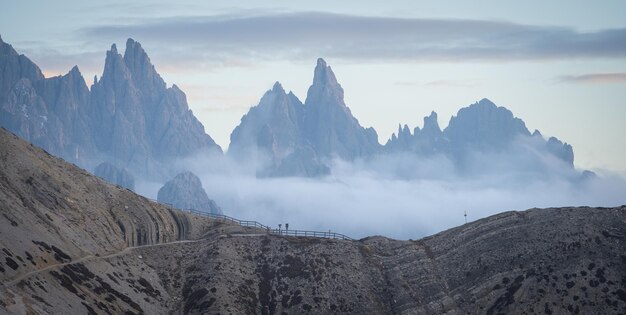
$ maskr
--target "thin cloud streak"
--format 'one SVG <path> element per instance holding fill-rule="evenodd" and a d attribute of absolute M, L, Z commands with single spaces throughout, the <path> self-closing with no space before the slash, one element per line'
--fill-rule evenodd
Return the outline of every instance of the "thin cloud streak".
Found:
<path fill-rule="evenodd" d="M 441 87 L 446 88 L 450 87 L 455 88 L 470 88 L 478 86 L 476 80 L 434 80 L 432 81 L 424 82 L 420 82 L 398 81 L 393 83 L 394 85 L 399 86 L 422 87 Z"/>
<path fill-rule="evenodd" d="M 558 79 L 562 82 L 571 83 L 594 84 L 605 84 L 626 83 L 626 73 L 596 73 L 594 74 L 572 75 L 568 75 L 562 76 Z"/>
<path fill-rule="evenodd" d="M 127 25 L 105 25 L 83 29 L 80 34 L 87 37 L 116 38 L 129 35 L 140 41 L 147 41 L 161 44 L 164 49 L 171 49 L 173 54 L 177 51 L 185 50 L 202 51 L 202 58 L 212 58 L 216 60 L 233 57 L 249 59 L 280 59 L 303 60 L 321 56 L 369 61 L 383 60 L 414 61 L 444 61 L 449 62 L 543 60 L 582 58 L 626 58 L 626 29 L 609 29 L 592 32 L 579 32 L 571 28 L 563 27 L 526 25 L 500 21 L 448 19 L 415 19 L 380 17 L 370 17 L 314 12 L 301 12 L 250 16 L 225 16 L 185 17 L 150 19 Z"/>

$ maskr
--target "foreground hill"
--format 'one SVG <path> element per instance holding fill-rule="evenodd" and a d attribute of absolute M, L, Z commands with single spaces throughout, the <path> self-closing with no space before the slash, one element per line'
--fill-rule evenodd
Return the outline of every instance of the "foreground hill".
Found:
<path fill-rule="evenodd" d="M 326 313 L 375 313 L 460 314 L 541 313 L 617 314 L 626 312 L 626 207 L 537 209 L 499 214 L 416 241 L 399 241 L 377 236 L 355 241 L 347 241 L 277 236 L 183 213 L 152 202 L 129 191 L 109 184 L 1 130 L 0 135 L 0 282 L 0 313 L 63 314 L 164 314 L 231 313 L 235 314 Z"/>

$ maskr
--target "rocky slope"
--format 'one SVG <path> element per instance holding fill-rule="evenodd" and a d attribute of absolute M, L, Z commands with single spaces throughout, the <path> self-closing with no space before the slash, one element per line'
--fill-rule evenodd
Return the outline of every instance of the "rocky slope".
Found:
<path fill-rule="evenodd" d="M 138 313 L 141 309 L 148 313 L 161 312 L 153 302 L 144 300 L 151 284 L 143 281 L 151 275 L 129 265 L 142 262 L 128 248 L 132 246 L 157 245 L 176 241 L 209 238 L 216 231 L 215 222 L 165 207 L 128 191 L 107 183 L 77 167 L 52 156 L 0 128 L 0 246 L 2 250 L 0 254 L 0 313 L 86 313 L 89 308 L 81 303 L 97 308 L 106 308 L 113 313 L 124 313 L 127 309 Z M 88 286 L 79 279 L 95 272 L 97 284 Z M 113 273 L 126 275 L 128 281 L 121 282 L 110 278 Z M 81 261 L 80 264 L 62 265 L 72 261 Z M 116 254 L 109 261 L 100 258 Z M 79 274 L 68 274 L 72 269 Z"/>
<path fill-rule="evenodd" d="M 210 199 L 205 191 L 199 178 L 194 174 L 188 171 L 179 174 L 169 181 L 158 191 L 157 200 L 162 203 L 170 204 L 179 209 L 191 209 L 216 214 L 221 214 L 222 212 L 220 208 L 214 201 Z"/>
<path fill-rule="evenodd" d="M 193 216 L 172 210 L 104 182 L 3 131 L 0 135 L 0 210 L 0 231 L 1 261 L 0 313 L 22 314 L 71 313 L 105 314 L 109 313 L 194 314 L 214 313 L 253 314 L 309 313 L 390 314 L 564 314 L 623 314 L 626 310 L 626 206 L 614 208 L 584 208 L 534 209 L 521 212 L 505 212 L 419 240 L 399 241 L 377 236 L 355 241 L 346 241 L 278 236 Z"/>

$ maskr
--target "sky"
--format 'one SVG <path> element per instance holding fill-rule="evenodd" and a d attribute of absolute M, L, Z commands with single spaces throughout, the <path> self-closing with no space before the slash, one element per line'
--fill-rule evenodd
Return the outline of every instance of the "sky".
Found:
<path fill-rule="evenodd" d="M 264 92 L 279 80 L 286 90 L 292 90 L 303 102 L 312 79 L 317 57 L 323 57 L 331 66 L 344 89 L 346 103 L 363 126 L 373 126 L 378 132 L 379 140 L 383 145 L 400 124 L 422 127 L 422 118 L 434 110 L 439 114 L 439 122 L 443 129 L 457 110 L 486 97 L 524 120 L 530 130 L 538 129 L 546 136 L 554 136 L 574 146 L 576 168 L 626 175 L 626 37 L 626 1 L 528 1 L 520 2 L 488 1 L 389 1 L 385 2 L 341 1 L 179 1 L 175 2 L 135 1 L 131 4 L 121 1 L 94 2 L 82 1 L 0 1 L 0 36 L 37 63 L 46 76 L 61 75 L 77 64 L 90 86 L 94 76 L 102 73 L 106 51 L 115 42 L 122 51 L 127 37 L 131 37 L 140 42 L 167 83 L 177 85 L 187 94 L 189 106 L 204 125 L 206 130 L 225 150 L 228 146 L 230 133 L 250 107 L 256 105 Z"/>

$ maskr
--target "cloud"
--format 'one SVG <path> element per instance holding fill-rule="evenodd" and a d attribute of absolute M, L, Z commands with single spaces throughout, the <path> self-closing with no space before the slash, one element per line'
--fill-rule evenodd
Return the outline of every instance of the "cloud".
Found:
<path fill-rule="evenodd" d="M 400 81 L 394 82 L 394 85 L 399 86 L 425 87 L 441 87 L 448 88 L 446 87 L 463 88 L 469 88 L 478 86 L 477 80 L 432 80 L 434 81 L 422 82 L 418 82 Z"/>
<path fill-rule="evenodd" d="M 225 157 L 208 158 L 201 155 L 176 163 L 180 170 L 190 170 L 199 176 L 208 195 L 216 201 L 228 215 L 242 219 L 255 220 L 271 226 L 287 223 L 294 229 L 326 231 L 330 229 L 357 238 L 373 235 L 381 235 L 402 239 L 415 239 L 463 224 L 466 210 L 471 221 L 508 210 L 523 210 L 535 207 L 586 206 L 615 206 L 626 203 L 626 182 L 623 178 L 611 175 L 581 180 L 581 174 L 553 156 L 537 149 L 532 141 L 527 141 L 510 150 L 489 153 L 477 152 L 468 155 L 467 171 L 460 171 L 453 161 L 442 155 L 423 157 L 407 154 L 399 154 L 349 162 L 338 160 L 332 161 L 332 175 L 321 178 L 255 178 L 255 165 L 242 164 Z M 143 184 L 137 186 L 139 193 L 152 197 L 156 196 L 157 185 Z"/>
<path fill-rule="evenodd" d="M 96 51 L 78 52 L 74 53 L 55 49 L 18 49 L 18 53 L 25 55 L 34 62 L 41 67 L 46 77 L 61 75 L 68 73 L 73 66 L 78 66 L 82 73 L 98 73 L 102 71 L 101 67 L 104 65 L 104 51 L 94 52 Z M 85 78 L 90 82 L 91 78 Z"/>
<path fill-rule="evenodd" d="M 81 31 L 82 36 L 113 39 L 130 36 L 140 41 L 153 42 L 172 54 L 188 52 L 200 52 L 197 57 L 210 62 L 229 59 L 311 59 L 319 56 L 360 60 L 439 61 L 499 61 L 568 59 L 573 58 L 626 58 L 626 28 L 608 29 L 591 32 L 579 32 L 571 28 L 563 27 L 526 25 L 500 21 L 479 20 L 372 17 L 313 12 L 300 12 L 257 15 L 228 15 L 197 17 L 185 16 L 170 18 L 142 20 L 132 24 L 108 25 L 86 28 Z"/>
<path fill-rule="evenodd" d="M 595 74 L 571 75 L 567 75 L 559 77 L 559 81 L 567 83 L 597 84 L 605 84 L 622 83 L 626 83 L 626 73 L 593 73 Z"/>

